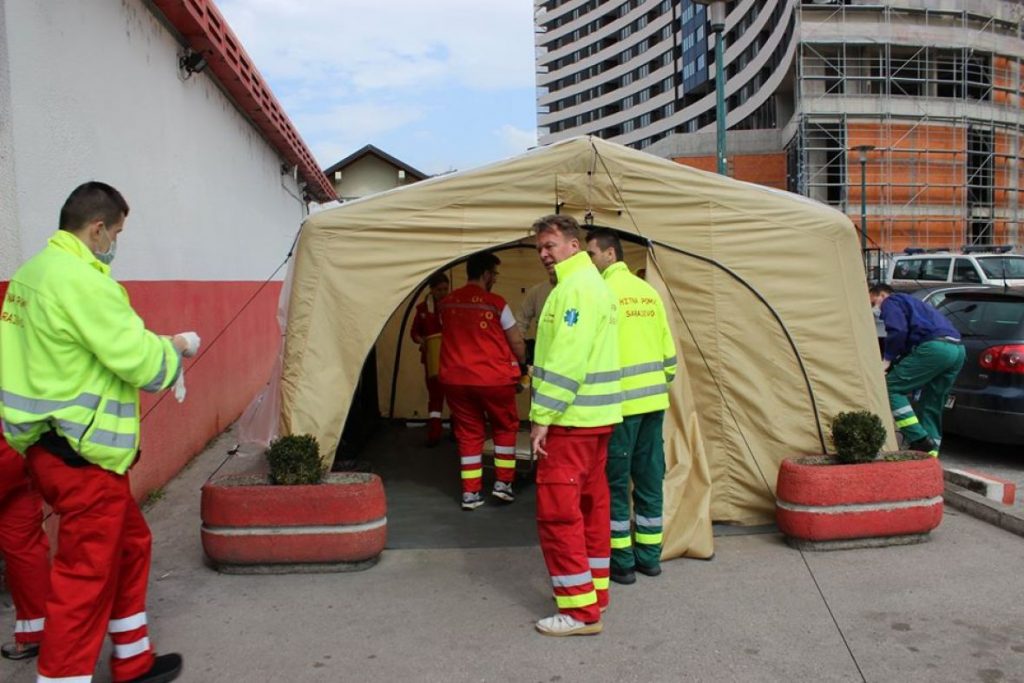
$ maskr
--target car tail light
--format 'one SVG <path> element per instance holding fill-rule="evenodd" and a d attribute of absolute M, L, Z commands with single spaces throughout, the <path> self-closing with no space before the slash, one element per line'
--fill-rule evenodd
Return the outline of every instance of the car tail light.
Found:
<path fill-rule="evenodd" d="M 1020 374 L 1024 374 L 1024 344 L 1012 344 L 989 347 L 980 354 L 979 364 L 982 368 L 993 371 Z"/>

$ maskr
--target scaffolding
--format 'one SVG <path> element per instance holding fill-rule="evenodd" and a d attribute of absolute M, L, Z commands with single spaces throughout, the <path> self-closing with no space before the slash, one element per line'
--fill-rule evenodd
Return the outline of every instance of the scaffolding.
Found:
<path fill-rule="evenodd" d="M 864 187 L 868 247 L 890 253 L 909 247 L 958 249 L 966 245 L 1005 244 L 1021 245 L 1022 133 L 1022 63 L 1024 55 L 1019 4 L 1005 2 L 1005 17 L 979 15 L 976 10 L 938 10 L 919 7 L 925 3 L 893 2 L 869 5 L 847 4 L 804 6 L 800 19 L 800 47 L 795 64 L 796 98 L 795 130 L 788 148 L 791 189 L 843 210 L 862 229 L 861 200 Z M 958 48 L 928 40 L 957 30 Z"/>

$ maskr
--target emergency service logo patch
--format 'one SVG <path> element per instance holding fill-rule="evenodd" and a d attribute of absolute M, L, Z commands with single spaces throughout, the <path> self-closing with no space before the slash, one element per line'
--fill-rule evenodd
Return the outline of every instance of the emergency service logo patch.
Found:
<path fill-rule="evenodd" d="M 564 321 L 569 327 L 574 326 L 578 322 L 579 318 L 579 311 L 574 308 L 570 308 L 565 312 L 564 317 Z"/>

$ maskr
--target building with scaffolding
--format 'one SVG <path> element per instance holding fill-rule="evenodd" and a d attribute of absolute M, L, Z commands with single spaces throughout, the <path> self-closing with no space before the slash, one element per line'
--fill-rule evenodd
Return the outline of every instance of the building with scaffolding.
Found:
<path fill-rule="evenodd" d="M 907 247 L 958 248 L 966 244 L 1021 243 L 1022 72 L 1024 7 L 1020 1 L 998 0 L 804 0 L 732 1 L 726 3 L 725 54 L 729 169 L 732 176 L 795 191 L 843 210 L 859 227 L 863 217 L 870 246 L 890 253 Z M 588 132 L 703 168 L 715 168 L 714 37 L 707 28 L 703 8 L 687 0 L 590 0 L 586 2 L 551 0 L 537 3 L 537 27 L 540 140 L 546 142 Z M 645 78 L 628 77 L 646 66 Z"/>

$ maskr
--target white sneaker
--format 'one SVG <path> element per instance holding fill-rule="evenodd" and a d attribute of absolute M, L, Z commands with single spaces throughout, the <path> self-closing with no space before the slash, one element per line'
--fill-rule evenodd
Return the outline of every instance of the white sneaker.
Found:
<path fill-rule="evenodd" d="M 462 509 L 468 511 L 476 509 L 484 504 L 484 500 L 479 492 L 466 492 L 462 494 L 462 501 L 461 505 Z"/>
<path fill-rule="evenodd" d="M 560 613 L 553 616 L 542 619 L 536 622 L 535 629 L 543 635 L 561 637 L 561 636 L 592 635 L 600 633 L 603 627 L 601 621 L 588 624 L 565 614 Z"/>
<path fill-rule="evenodd" d="M 493 496 L 505 502 L 514 502 L 515 496 L 512 485 L 513 484 L 495 480 L 492 492 Z"/>

